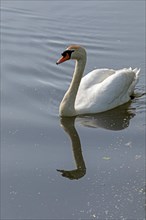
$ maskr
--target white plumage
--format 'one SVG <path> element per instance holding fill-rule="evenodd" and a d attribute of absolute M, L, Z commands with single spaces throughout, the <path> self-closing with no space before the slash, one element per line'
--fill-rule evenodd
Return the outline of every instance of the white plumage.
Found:
<path fill-rule="evenodd" d="M 71 83 L 60 105 L 59 112 L 61 116 L 73 116 L 77 115 L 86 114 L 97 113 L 106 111 L 112 109 L 129 101 L 134 91 L 135 86 L 138 81 L 140 69 L 124 68 L 119 70 L 107 69 L 96 69 L 92 71 L 86 75 L 82 78 L 86 62 L 86 52 L 84 48 L 76 45 L 71 45 L 62 53 L 62 57 L 57 61 L 57 65 L 67 60 L 71 59 L 75 59 L 76 61 L 75 69 Z"/>
<path fill-rule="evenodd" d="M 138 80 L 138 76 L 140 71 L 139 69 L 135 69 L 133 70 L 130 68 L 127 69 L 125 68 L 120 70 L 106 69 L 97 69 L 92 71 L 82 78 L 76 98 L 75 103 L 75 109 L 78 113 L 79 114 L 94 113 L 103 112 L 123 104 L 129 101 L 130 100 L 130 96 L 133 94 L 135 86 Z"/>

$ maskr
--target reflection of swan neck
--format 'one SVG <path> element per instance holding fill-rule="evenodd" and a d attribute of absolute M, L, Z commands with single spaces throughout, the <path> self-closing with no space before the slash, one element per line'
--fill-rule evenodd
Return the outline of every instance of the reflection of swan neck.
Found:
<path fill-rule="evenodd" d="M 72 80 L 68 90 L 67 91 L 64 96 L 63 100 L 61 102 L 59 110 L 60 115 L 70 116 L 71 115 L 76 115 L 76 112 L 74 107 L 75 103 L 75 101 L 78 90 L 80 83 L 84 70 L 86 62 L 86 55 L 81 58 L 83 59 L 76 60 L 75 68 Z"/>
<path fill-rule="evenodd" d="M 86 169 L 84 161 L 82 154 L 81 143 L 80 144 L 80 139 L 76 130 L 74 126 L 74 124 L 75 118 L 62 118 L 61 120 L 61 124 L 66 132 L 67 132 L 71 140 L 73 153 L 75 161 L 77 168 L 77 169 L 69 171 L 65 170 L 57 170 L 61 172 L 63 176 L 68 177 L 70 179 L 78 179 L 84 176 L 86 172 Z"/>
<path fill-rule="evenodd" d="M 85 169 L 85 165 L 84 160 L 82 154 L 82 152 L 80 140 L 79 136 L 75 128 L 73 127 L 72 126 L 73 130 L 72 128 L 68 133 L 71 139 L 72 144 L 72 148 L 76 165 L 78 169 Z"/>

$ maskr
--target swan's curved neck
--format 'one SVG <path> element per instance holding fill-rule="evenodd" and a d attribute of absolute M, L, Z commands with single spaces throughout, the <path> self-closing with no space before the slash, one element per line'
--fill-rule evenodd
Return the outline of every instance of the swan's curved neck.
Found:
<path fill-rule="evenodd" d="M 74 108 L 75 102 L 75 101 L 78 90 L 80 83 L 84 70 L 86 62 L 86 58 L 85 55 L 82 59 L 76 60 L 75 68 L 72 80 L 70 85 L 69 88 L 65 94 L 63 99 L 60 105 L 59 112 L 61 116 L 72 116 L 76 115 L 75 106 Z"/>

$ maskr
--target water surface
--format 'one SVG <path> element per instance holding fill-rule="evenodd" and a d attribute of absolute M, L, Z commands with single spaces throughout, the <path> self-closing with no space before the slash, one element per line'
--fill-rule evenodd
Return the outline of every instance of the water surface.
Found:
<path fill-rule="evenodd" d="M 145 95 L 141 96 L 145 89 L 145 1 L 39 1 L 7 1 L 1 2 L 1 93 L 1 201 L 1 219 L 84 219 L 145 219 L 145 214 L 145 120 Z M 85 74 L 95 68 L 110 68 L 137 67 L 141 68 L 140 80 L 136 87 L 137 97 L 130 102 L 106 113 L 91 115 L 68 119 L 61 119 L 58 115 L 59 104 L 71 80 L 74 66 L 74 62 L 69 62 L 56 66 L 56 62 L 65 48 L 70 44 L 74 43 L 86 46 L 88 57 Z"/>

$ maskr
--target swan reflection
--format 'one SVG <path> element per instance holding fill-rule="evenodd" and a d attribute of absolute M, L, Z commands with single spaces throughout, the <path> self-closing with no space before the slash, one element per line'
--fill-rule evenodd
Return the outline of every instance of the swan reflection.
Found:
<path fill-rule="evenodd" d="M 57 171 L 61 172 L 62 176 L 68 178 L 72 180 L 75 179 L 79 179 L 83 177 L 86 173 L 86 168 L 84 160 L 82 153 L 81 144 L 79 136 L 74 125 L 76 119 L 76 121 L 77 121 L 84 126 L 95 128 L 101 127 L 102 128 L 110 130 L 114 130 L 116 131 L 124 129 L 128 127 L 130 123 L 130 119 L 132 119 L 135 115 L 134 110 L 136 109 L 132 109 L 128 108 L 130 104 L 130 102 L 119 107 L 104 113 L 100 113 L 93 115 L 89 115 L 74 117 L 64 117 L 60 119 L 60 123 L 63 128 L 65 131 L 69 136 L 71 140 L 72 147 L 74 158 L 76 165 L 77 168 L 73 170 L 69 170 L 57 169 Z"/>
<path fill-rule="evenodd" d="M 66 177 L 70 179 L 78 179 L 84 176 L 86 172 L 86 169 L 84 159 L 83 159 L 81 146 L 80 139 L 74 125 L 75 119 L 75 117 L 70 117 L 72 118 L 61 118 L 60 123 L 61 121 L 61 125 L 66 132 L 69 136 L 71 140 L 73 153 L 74 154 L 74 158 L 76 163 L 77 169 L 71 170 L 72 171 L 64 170 L 56 170 L 62 173 L 62 176 Z"/>
<path fill-rule="evenodd" d="M 127 103 L 111 110 L 104 112 L 96 114 L 81 116 L 77 118 L 77 121 L 82 125 L 87 127 L 98 128 L 98 127 L 103 128 L 109 130 L 113 130 L 115 131 L 122 130 L 128 127 L 131 119 L 135 116 L 135 112 L 134 114 L 135 109 L 130 109 L 130 102 Z"/>

